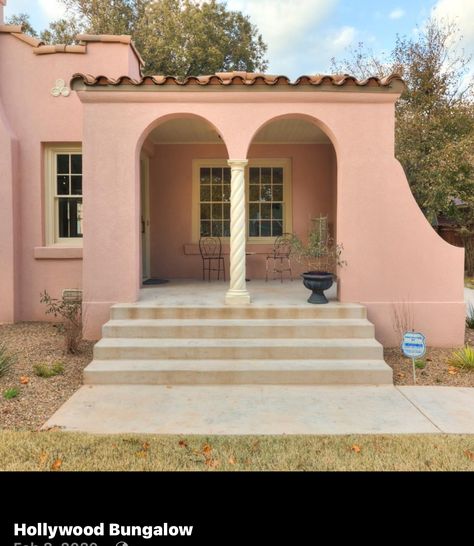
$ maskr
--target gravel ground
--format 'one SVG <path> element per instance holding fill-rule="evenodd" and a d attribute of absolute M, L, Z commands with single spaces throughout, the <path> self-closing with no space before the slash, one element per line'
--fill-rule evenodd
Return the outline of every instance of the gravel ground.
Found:
<path fill-rule="evenodd" d="M 28 323 L 6 324 L 0 325 L 0 341 L 6 344 L 10 352 L 17 354 L 18 361 L 5 376 L 0 378 L 0 428 L 5 429 L 19 428 L 33 430 L 37 429 L 82 385 L 82 370 L 92 359 L 92 342 L 82 342 L 80 355 L 65 355 L 63 337 L 54 324 L 30 322 Z M 32 369 L 35 364 L 51 364 L 58 361 L 64 364 L 65 373 L 49 378 L 37 377 Z M 3 393 L 9 387 L 17 387 L 21 390 L 19 396 L 10 400 L 4 400 Z M 28 383 L 21 384 L 21 377 L 28 378 Z"/>
<path fill-rule="evenodd" d="M 63 337 L 54 323 L 31 323 L 0 325 L 0 342 L 4 342 L 10 351 L 17 354 L 18 361 L 5 377 L 0 378 L 0 394 L 10 387 L 20 388 L 20 394 L 12 400 L 7 400 L 0 396 L 0 429 L 17 429 L 36 430 L 82 385 L 82 370 L 92 359 L 93 342 L 83 342 L 80 355 L 65 355 Z M 474 371 L 469 372 L 448 367 L 446 360 L 453 353 L 451 349 L 428 348 L 426 356 L 426 367 L 422 370 L 417 370 L 417 385 L 438 385 L 474 387 Z M 399 385 L 413 385 L 411 366 L 411 360 L 404 358 L 398 348 L 385 349 L 385 359 L 394 371 L 394 384 Z M 63 362 L 65 370 L 64 374 L 48 378 L 36 377 L 32 365 L 45 363 L 50 365 L 55 362 Z M 466 329 L 466 341 L 474 346 L 474 330 Z M 25 384 L 21 384 L 21 377 L 29 381 Z"/>
<path fill-rule="evenodd" d="M 454 349 L 446 349 L 432 348 L 428 347 L 424 359 L 426 363 L 425 369 L 416 369 L 416 385 L 445 386 L 468 387 L 474 387 L 474 371 L 461 370 L 448 365 L 447 361 Z M 384 356 L 386 361 L 392 368 L 394 372 L 393 376 L 395 385 L 413 385 L 412 360 L 404 357 L 399 348 L 384 349 Z M 474 329 L 466 329 L 465 341 L 474 347 Z"/>

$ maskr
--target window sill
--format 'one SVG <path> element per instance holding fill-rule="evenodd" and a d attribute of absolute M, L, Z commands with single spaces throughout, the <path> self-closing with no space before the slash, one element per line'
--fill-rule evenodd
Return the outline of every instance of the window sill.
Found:
<path fill-rule="evenodd" d="M 52 259 L 56 260 L 61 259 L 78 259 L 82 260 L 83 256 L 83 248 L 78 246 L 70 247 L 62 246 L 47 246 L 43 247 L 34 247 L 34 259 Z"/>

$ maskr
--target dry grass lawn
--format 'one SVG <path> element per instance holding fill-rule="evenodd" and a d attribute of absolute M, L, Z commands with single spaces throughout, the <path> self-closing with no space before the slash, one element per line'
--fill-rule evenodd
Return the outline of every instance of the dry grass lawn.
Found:
<path fill-rule="evenodd" d="M 84 471 L 88 470 L 115 471 L 176 471 L 187 470 L 210 471 L 286 470 L 383 471 L 474 471 L 474 435 L 408 435 L 404 436 L 376 435 L 329 436 L 213 436 L 91 435 L 56 431 L 40 432 L 1 431 L 0 436 L 0 469 L 12 471 Z"/>

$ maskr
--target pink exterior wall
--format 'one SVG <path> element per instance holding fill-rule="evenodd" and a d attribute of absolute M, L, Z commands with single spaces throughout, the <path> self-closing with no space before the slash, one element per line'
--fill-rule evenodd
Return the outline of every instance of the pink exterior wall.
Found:
<path fill-rule="evenodd" d="M 35 55 L 32 46 L 7 33 L 0 32 L 0 201 L 2 208 L 0 219 L 0 321 L 25 320 L 45 320 L 44 307 L 39 302 L 39 295 L 45 288 L 54 296 L 59 296 L 63 288 L 82 287 L 82 253 L 76 249 L 69 253 L 55 249 L 50 250 L 46 258 L 42 249 L 45 243 L 43 198 L 44 192 L 43 159 L 43 144 L 48 143 L 74 143 L 83 141 L 83 107 L 75 92 L 68 97 L 53 97 L 50 92 L 59 77 L 68 83 L 74 72 L 111 73 L 117 77 L 125 73 L 138 74 L 138 61 L 128 45 L 120 43 L 89 43 L 85 54 L 62 53 Z M 15 155 L 15 145 L 19 151 Z"/>
<path fill-rule="evenodd" d="M 340 299 L 345 302 L 361 302 L 368 306 L 370 317 L 375 321 L 377 338 L 388 345 L 397 343 L 391 322 L 393 304 L 408 300 L 412 305 L 416 327 L 425 333 L 430 344 L 442 346 L 454 346 L 463 344 L 465 307 L 463 300 L 463 250 L 445 243 L 431 228 L 414 200 L 402 169 L 394 157 L 394 104 L 396 93 L 319 92 L 303 93 L 285 91 L 253 93 L 236 91 L 219 94 L 219 100 L 211 99 L 207 92 L 111 92 L 90 90 L 78 92 L 84 103 L 85 125 L 85 180 L 89 194 L 85 216 L 84 271 L 87 298 L 85 304 L 91 319 L 85 335 L 98 337 L 101 323 L 107 319 L 110 303 L 136 301 L 140 286 L 140 205 L 139 156 L 142 144 L 149 131 L 163 121 L 188 115 L 199 116 L 213 125 L 221 135 L 231 159 L 244 159 L 257 131 L 272 120 L 284 116 L 304 117 L 324 129 L 334 144 L 337 156 L 337 237 L 344 245 L 348 266 L 340 271 Z M 113 193 L 104 185 L 94 185 L 93 180 L 113 180 Z M 112 226 L 107 230 L 102 229 L 109 221 Z"/>
<path fill-rule="evenodd" d="M 153 277 L 176 278 L 202 278 L 202 265 L 197 244 L 192 239 L 192 159 L 228 159 L 225 145 L 193 144 L 155 145 L 154 155 L 150 160 L 150 205 L 151 227 L 150 241 L 151 255 L 151 273 Z M 252 145 L 248 158 L 290 158 L 291 162 L 293 232 L 302 237 L 306 235 L 311 218 L 321 214 L 328 214 L 331 225 L 335 225 L 335 197 L 336 179 L 333 170 L 334 148 L 329 144 L 306 144 L 300 145 L 290 144 Z M 249 278 L 265 278 L 265 257 L 271 249 L 271 245 L 255 244 L 247 244 L 248 250 L 258 254 L 247 259 Z M 226 257 L 226 271 L 229 271 L 228 255 L 230 249 L 226 243 L 224 250 Z M 294 263 L 295 271 L 299 268 Z"/>

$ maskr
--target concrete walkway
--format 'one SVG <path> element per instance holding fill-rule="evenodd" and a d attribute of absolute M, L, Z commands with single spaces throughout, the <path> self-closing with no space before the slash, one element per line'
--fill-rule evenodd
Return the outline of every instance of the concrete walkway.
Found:
<path fill-rule="evenodd" d="M 99 433 L 209 434 L 329 434 L 468 433 L 474 433 L 474 388 L 436 387 L 354 386 L 253 386 L 249 385 L 231 386 L 90 385 L 82 387 L 50 418 L 43 428 L 58 426 L 66 430 Z"/>

